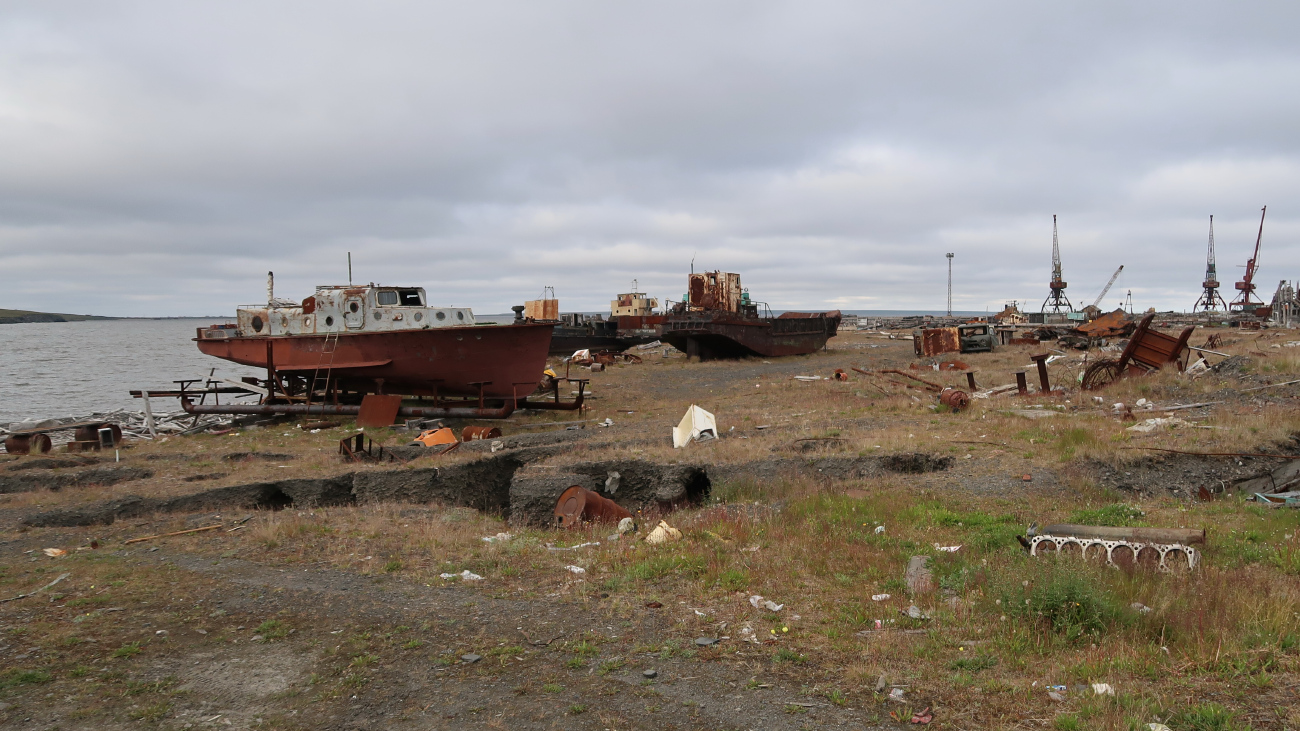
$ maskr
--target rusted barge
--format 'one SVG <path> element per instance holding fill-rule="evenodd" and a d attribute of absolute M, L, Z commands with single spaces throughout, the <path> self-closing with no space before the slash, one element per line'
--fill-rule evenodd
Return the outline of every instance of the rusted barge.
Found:
<path fill-rule="evenodd" d="M 706 360 L 754 356 L 773 357 L 808 354 L 824 347 L 829 338 L 836 335 L 841 318 L 839 311 L 809 313 L 787 312 L 778 317 L 760 315 L 760 308 L 766 310 L 766 306 L 751 300 L 748 291 L 741 288 L 739 274 L 716 271 L 690 275 L 687 298 L 674 306 L 662 325 L 662 339 L 691 356 Z"/>

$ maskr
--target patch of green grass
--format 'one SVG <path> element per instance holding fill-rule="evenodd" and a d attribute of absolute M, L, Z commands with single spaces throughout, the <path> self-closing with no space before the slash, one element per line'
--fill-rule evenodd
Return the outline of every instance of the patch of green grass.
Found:
<path fill-rule="evenodd" d="M 787 648 L 780 648 L 773 656 L 773 662 L 805 663 L 807 659 L 806 656 Z"/>
<path fill-rule="evenodd" d="M 707 564 L 705 557 L 697 556 L 679 555 L 675 556 L 654 556 L 634 564 L 627 569 L 628 578 L 644 581 L 648 581 L 671 576 L 682 576 L 692 578 L 697 578 L 705 573 Z"/>
<path fill-rule="evenodd" d="M 1123 504 L 1111 504 L 1100 508 L 1075 510 L 1071 515 L 1069 522 L 1078 524 L 1115 527 L 1128 527 L 1146 525 L 1143 520 L 1145 513 L 1136 507 Z"/>
<path fill-rule="evenodd" d="M 126 643 L 112 652 L 111 656 L 114 658 L 130 658 L 142 652 L 141 642 L 137 641 L 136 642 Z"/>
<path fill-rule="evenodd" d="M 587 711 L 587 706 L 583 704 L 574 704 L 569 706 L 568 711 L 570 715 L 579 715 Z"/>
<path fill-rule="evenodd" d="M 984 655 L 976 655 L 969 657 L 964 657 L 956 659 L 949 665 L 950 669 L 971 672 L 975 672 L 995 666 L 998 662 L 998 658 L 994 656 Z"/>
<path fill-rule="evenodd" d="M 379 659 L 377 655 L 363 653 L 355 656 L 348 667 L 361 668 L 369 667 L 377 664 Z"/>
<path fill-rule="evenodd" d="M 586 666 L 586 661 L 581 657 L 574 657 L 565 662 L 565 666 L 571 669 L 580 669 Z"/>
<path fill-rule="evenodd" d="M 714 583 L 714 585 L 728 591 L 738 591 L 746 589 L 750 583 L 750 577 L 747 571 L 740 569 L 729 569 L 720 573 Z"/>
<path fill-rule="evenodd" d="M 838 689 L 831 689 L 825 693 L 826 698 L 835 706 L 845 706 L 847 703 L 847 697 L 844 692 Z"/>
<path fill-rule="evenodd" d="M 1053 721 L 1053 728 L 1059 731 L 1083 731 L 1084 727 L 1084 723 L 1077 714 L 1058 714 Z"/>
<path fill-rule="evenodd" d="M 158 723 L 168 715 L 171 709 L 172 703 L 163 701 L 158 703 L 150 704 L 133 710 L 128 714 L 131 719 L 153 723 Z"/>
<path fill-rule="evenodd" d="M 623 668 L 625 663 L 620 657 L 608 660 L 602 661 L 597 668 L 597 675 L 604 676 Z"/>
<path fill-rule="evenodd" d="M 1116 601 L 1103 589 L 1095 578 L 1087 575 L 1082 569 L 1051 560 L 1026 564 L 1028 578 L 1019 585 L 1011 584 L 1003 586 L 998 599 L 1002 612 L 1013 617 L 1044 622 L 1069 641 L 1077 641 L 1086 636 L 1099 636 L 1122 617 Z"/>
<path fill-rule="evenodd" d="M 485 652 L 486 655 L 492 657 L 499 657 L 523 655 L 525 651 L 523 647 L 510 645 L 497 646 Z"/>
<path fill-rule="evenodd" d="M 1252 727 L 1247 723 L 1240 720 L 1237 713 L 1229 710 L 1222 706 L 1214 703 L 1205 703 L 1186 708 L 1175 713 L 1168 722 L 1170 726 L 1181 731 L 1248 731 Z"/>
<path fill-rule="evenodd" d="M 48 682 L 53 678 L 49 672 L 42 670 L 23 670 L 12 668 L 0 673 L 0 688 L 5 688 L 27 684 L 36 684 Z"/>
<path fill-rule="evenodd" d="M 564 689 L 562 685 L 557 684 L 553 683 L 547 683 L 542 686 L 542 691 L 549 693 L 558 693 L 563 692 Z"/>
<path fill-rule="evenodd" d="M 581 641 L 568 647 L 569 652 L 585 657 L 593 657 L 599 655 L 600 650 L 598 646 L 584 639 Z"/>
<path fill-rule="evenodd" d="M 270 619 L 263 622 L 253 631 L 267 640 L 273 640 L 283 638 L 289 634 L 289 627 L 284 623 L 279 620 Z"/>
<path fill-rule="evenodd" d="M 424 641 L 420 639 L 416 638 L 408 641 L 401 646 L 405 649 L 418 649 L 424 645 Z"/>
<path fill-rule="evenodd" d="M 400 571 L 403 567 L 402 561 L 392 560 L 384 564 L 382 570 L 387 573 L 392 573 Z"/>

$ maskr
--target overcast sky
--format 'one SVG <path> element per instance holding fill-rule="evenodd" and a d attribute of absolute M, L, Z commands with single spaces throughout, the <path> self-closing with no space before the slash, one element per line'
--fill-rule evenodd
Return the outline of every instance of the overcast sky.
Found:
<path fill-rule="evenodd" d="M 1186 309 L 1196 300 L 1204 273 L 1208 215 L 1214 214 L 1220 279 L 1228 297 L 1254 242 L 1260 207 L 1269 204 L 1258 281 L 1266 302 L 1280 279 L 1299 278 L 1300 60 L 1300 3 L 1052 2 L 491 2 L 73 2 L 8 0 L 0 6 L 0 307 L 117 315 L 211 315 L 265 298 L 265 272 L 276 271 L 278 297 L 303 298 L 318 284 L 345 282 L 349 250 L 356 280 L 425 286 L 432 302 L 500 313 L 554 285 L 563 310 L 601 310 L 635 278 L 653 297 L 680 298 L 690 266 L 739 272 L 754 298 L 782 309 L 944 309 L 947 252 L 954 252 L 954 309 L 994 311 L 1013 298 L 1039 308 L 1050 276 L 1052 214 L 1058 214 L 1067 293 L 1076 306 L 1092 303 L 1117 265 L 1126 269 L 1102 305 L 1113 308 L 1130 288 L 1137 308 Z"/>

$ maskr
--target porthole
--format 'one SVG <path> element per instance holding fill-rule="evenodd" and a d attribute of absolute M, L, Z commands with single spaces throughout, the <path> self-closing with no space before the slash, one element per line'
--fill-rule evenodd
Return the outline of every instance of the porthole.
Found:
<path fill-rule="evenodd" d="M 325 325 L 328 327 L 332 327 L 334 323 L 332 316 L 327 316 L 326 320 L 325 321 Z"/>
<path fill-rule="evenodd" d="M 382 320 L 382 313 L 377 311 L 374 314 L 374 319 L 378 320 Z"/>
<path fill-rule="evenodd" d="M 438 311 L 436 314 L 436 318 L 440 321 L 444 320 L 446 318 L 446 314 L 442 311 Z"/>
<path fill-rule="evenodd" d="M 254 316 L 251 321 L 251 324 L 255 332 L 261 332 L 264 326 L 264 323 L 260 316 Z"/>
<path fill-rule="evenodd" d="M 423 318 L 423 313 L 419 312 L 415 312 L 417 313 L 414 313 L 414 319 L 416 322 L 420 322 Z"/>
<path fill-rule="evenodd" d="M 457 312 L 457 319 L 463 321 L 464 319 L 464 313 L 462 312 Z"/>
<path fill-rule="evenodd" d="M 307 327 L 311 327 L 312 321 L 310 317 L 305 317 L 303 321 L 304 326 Z"/>
<path fill-rule="evenodd" d="M 359 304 L 355 301 L 349 304 L 349 308 L 352 313 L 355 313 L 359 311 Z"/>

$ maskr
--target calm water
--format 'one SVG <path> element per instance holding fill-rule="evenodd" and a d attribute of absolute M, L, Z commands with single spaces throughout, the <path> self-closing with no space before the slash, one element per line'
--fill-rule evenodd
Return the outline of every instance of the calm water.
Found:
<path fill-rule="evenodd" d="M 235 380 L 244 375 L 265 376 L 265 372 L 201 354 L 193 341 L 197 327 L 234 320 L 204 318 L 167 320 L 123 320 L 0 325 L 0 424 L 31 418 L 40 419 L 83 415 L 120 409 L 142 411 L 141 401 L 128 395 L 131 389 L 176 389 L 175 380 L 207 377 L 210 370 L 216 367 L 216 376 Z M 179 400 L 162 398 L 151 405 L 159 412 L 179 411 Z M 479 322 L 510 322 L 513 314 L 501 315 L 475 315 Z"/>
<path fill-rule="evenodd" d="M 32 417 L 40 419 L 119 409 L 142 410 L 141 401 L 130 396 L 128 390 L 145 388 L 174 389 L 173 380 L 205 377 L 214 366 L 218 377 L 237 379 L 243 375 L 258 375 L 259 371 L 201 354 L 193 342 L 196 327 L 221 321 L 208 318 L 175 320 L 124 320 L 0 325 L 0 424 Z M 179 402 L 173 399 L 156 401 L 152 407 L 159 411 L 179 411 Z"/>

